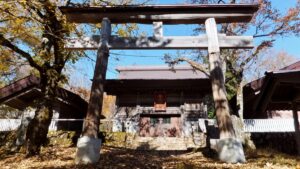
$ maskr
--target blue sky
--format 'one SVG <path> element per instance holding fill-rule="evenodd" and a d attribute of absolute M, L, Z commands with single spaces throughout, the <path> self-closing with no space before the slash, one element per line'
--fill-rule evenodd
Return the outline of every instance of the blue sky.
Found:
<path fill-rule="evenodd" d="M 107 78 L 111 79 L 117 77 L 117 73 L 114 69 L 118 66 L 133 65 L 158 65 L 165 64 L 161 57 L 166 53 L 175 54 L 176 50 L 111 50 L 107 74 Z M 282 38 L 277 38 L 274 44 L 273 48 L 277 51 L 283 50 L 300 60 L 300 37 L 286 37 Z M 164 24 L 163 31 L 164 36 L 187 36 L 194 35 L 193 29 L 198 25 L 174 25 L 170 26 Z M 86 59 L 81 59 L 75 66 L 75 70 L 76 74 L 72 74 L 77 78 L 72 78 L 75 79 L 91 79 L 93 75 L 94 63 Z M 285 11 L 296 3 L 296 0 L 287 0 L 283 2 L 282 0 L 273 0 L 273 5 L 281 11 Z M 152 0 L 152 4 L 183 4 L 185 0 Z M 143 32 L 150 36 L 152 35 L 152 25 L 139 25 L 139 32 Z M 95 58 L 96 52 L 90 52 L 90 57 Z M 71 84 L 82 85 L 77 82 L 71 81 Z M 88 81 L 83 80 L 82 84 Z M 115 59 L 118 58 L 118 60 Z"/>
<path fill-rule="evenodd" d="M 282 50 L 283 50 L 296 57 L 300 60 L 300 46 L 299 48 L 300 41 L 300 37 L 285 37 L 283 38 L 277 38 L 274 47 L 274 49 L 279 51 Z M 280 0 L 272 0 L 274 7 L 275 7 L 281 11 L 287 11 L 289 8 L 294 6 L 296 2 L 296 0 L 284 0 L 286 1 Z"/>

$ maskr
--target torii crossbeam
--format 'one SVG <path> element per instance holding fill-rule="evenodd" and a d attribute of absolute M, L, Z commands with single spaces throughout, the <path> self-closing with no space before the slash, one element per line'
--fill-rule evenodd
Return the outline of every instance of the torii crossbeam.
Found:
<path fill-rule="evenodd" d="M 91 95 L 82 135 L 84 136 L 78 140 L 77 162 L 92 163 L 96 163 L 99 158 L 100 141 L 97 136 L 99 129 L 99 123 L 102 106 L 104 88 L 109 52 L 110 49 L 208 49 L 213 95 L 217 115 L 226 110 L 225 113 L 221 114 L 222 118 L 217 119 L 219 126 L 232 127 L 231 121 L 225 121 L 229 118 L 229 113 L 224 82 L 224 78 L 221 66 L 220 49 L 253 48 L 253 37 L 249 36 L 227 36 L 223 34 L 218 34 L 216 23 L 249 22 L 258 9 L 258 5 L 248 4 L 212 4 L 206 5 L 157 5 L 135 6 L 111 6 L 89 7 L 60 7 L 60 9 L 67 17 L 67 21 L 78 23 L 102 23 L 101 35 L 88 38 L 72 39 L 66 39 L 66 48 L 72 50 L 98 50 L 91 91 Z M 154 35 L 151 37 L 140 37 L 136 38 L 130 37 L 126 38 L 111 36 L 111 24 L 118 24 L 121 23 L 133 23 L 154 24 Z M 227 162 L 245 162 L 243 150 L 240 142 L 230 140 L 232 131 L 221 131 L 220 137 L 224 141 L 219 151 L 220 159 Z M 182 37 L 163 37 L 162 24 L 205 24 L 206 28 L 206 35 Z M 224 156 L 229 150 L 234 155 L 229 159 Z M 233 143 L 230 148 L 222 148 L 229 143 Z"/>
<path fill-rule="evenodd" d="M 193 4 L 191 5 L 145 5 L 141 6 L 137 5 L 105 6 L 83 7 L 60 7 L 60 10 L 67 16 L 67 20 L 71 22 L 80 23 L 101 23 L 103 18 L 109 18 L 112 24 L 127 23 L 136 23 L 151 24 L 154 22 L 162 22 L 165 24 L 199 24 L 204 23 L 207 18 L 215 18 L 218 23 L 247 22 L 248 22 L 252 19 L 253 15 L 258 9 L 258 5 L 248 4 L 205 4 L 199 5 Z"/>

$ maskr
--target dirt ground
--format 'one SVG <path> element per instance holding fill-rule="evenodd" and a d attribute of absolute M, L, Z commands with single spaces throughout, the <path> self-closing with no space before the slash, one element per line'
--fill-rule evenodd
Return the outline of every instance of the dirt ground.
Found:
<path fill-rule="evenodd" d="M 113 169 L 165 169 L 169 168 L 180 169 L 209 168 L 217 169 L 222 168 L 274 168 L 283 169 L 285 168 L 300 169 L 300 158 L 284 154 L 268 149 L 260 149 L 253 153 L 247 153 L 247 163 L 243 164 L 227 164 L 216 161 L 215 154 L 212 154 L 205 150 L 188 152 L 160 151 L 141 151 L 103 146 L 101 152 L 100 162 L 95 165 L 75 165 L 74 159 L 76 148 L 74 147 L 62 147 L 55 146 L 51 147 L 42 148 L 42 153 L 39 157 L 25 158 L 25 155 L 21 153 L 15 154 L 11 154 L 7 152 L 1 151 L 0 158 L 0 169 L 41 169 L 39 168 L 47 169 L 65 169 L 69 168 L 76 169 L 90 169 L 94 168 Z"/>

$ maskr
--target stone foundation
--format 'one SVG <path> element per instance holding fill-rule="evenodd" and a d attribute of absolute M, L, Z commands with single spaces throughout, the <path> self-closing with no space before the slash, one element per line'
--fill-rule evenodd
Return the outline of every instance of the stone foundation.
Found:
<path fill-rule="evenodd" d="M 58 145 L 64 147 L 68 147 L 75 146 L 77 141 L 79 137 L 79 133 L 74 131 L 63 131 L 59 130 L 61 131 L 49 131 L 47 136 L 48 140 L 48 145 L 53 146 Z"/>
<path fill-rule="evenodd" d="M 119 147 L 127 148 L 131 149 L 148 150 L 170 150 L 174 151 L 175 150 L 187 150 L 201 148 L 206 146 L 206 136 L 202 133 L 198 133 L 193 136 L 189 137 L 141 137 L 136 135 L 136 134 L 121 132 L 107 132 L 103 134 L 105 135 L 105 141 L 103 144 L 108 146 Z"/>
<path fill-rule="evenodd" d="M 79 138 L 77 144 L 77 149 L 76 153 L 75 162 L 77 164 L 93 164 L 98 162 L 100 157 L 100 151 L 101 143 L 101 139 L 93 138 L 91 138 L 87 136 L 82 136 L 84 137 Z"/>
<path fill-rule="evenodd" d="M 240 140 L 231 138 L 228 138 L 224 139 L 220 139 L 217 143 L 217 151 L 219 155 L 219 159 L 227 163 L 242 163 L 246 162 L 242 144 Z"/>

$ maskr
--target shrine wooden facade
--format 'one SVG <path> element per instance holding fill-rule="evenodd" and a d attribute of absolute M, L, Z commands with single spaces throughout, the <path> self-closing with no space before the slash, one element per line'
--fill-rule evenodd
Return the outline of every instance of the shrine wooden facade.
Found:
<path fill-rule="evenodd" d="M 211 86 L 209 78 L 203 73 L 195 70 L 191 67 L 187 65 L 183 66 L 178 66 L 172 69 L 166 65 L 164 66 L 130 66 L 117 68 L 119 75 L 119 79 L 107 79 L 105 86 L 105 91 L 109 94 L 115 95 L 117 99 L 115 112 L 113 114 L 114 126 L 112 130 L 135 133 L 141 136 L 162 137 L 190 137 L 192 133 L 198 127 L 198 118 L 207 118 L 207 105 L 210 100 L 205 100 L 205 98 L 211 98 Z"/>

